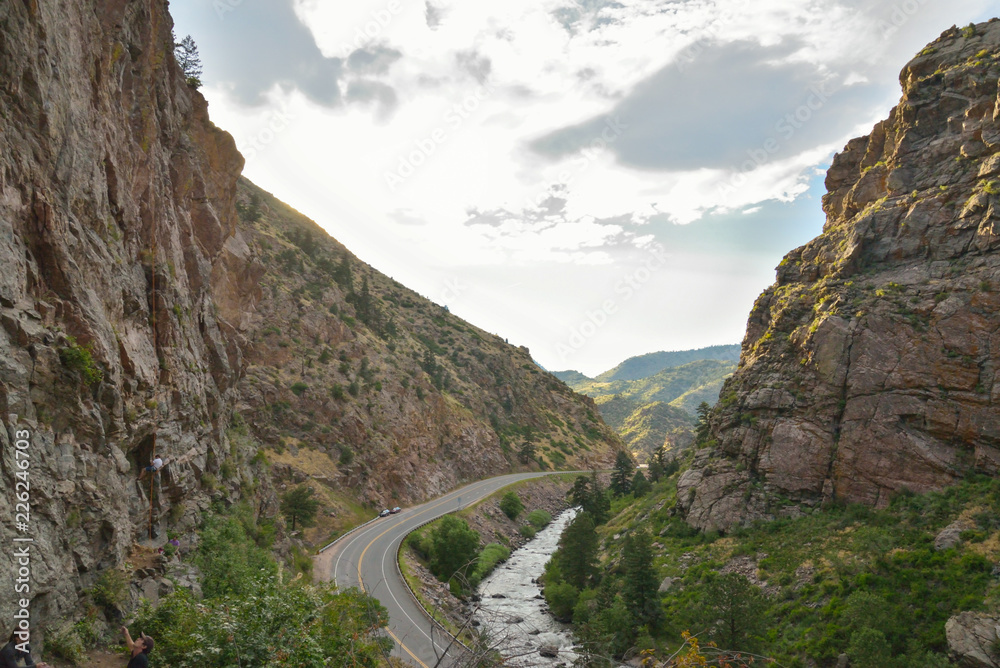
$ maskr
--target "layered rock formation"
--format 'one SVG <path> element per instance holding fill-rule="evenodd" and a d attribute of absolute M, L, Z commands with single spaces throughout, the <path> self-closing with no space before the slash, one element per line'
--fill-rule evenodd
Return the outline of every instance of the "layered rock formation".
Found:
<path fill-rule="evenodd" d="M 901 71 L 902 100 L 870 135 L 853 140 L 833 160 L 822 205 L 828 217 L 821 236 L 788 254 L 777 270 L 777 282 L 759 297 L 750 316 L 738 372 L 726 383 L 711 420 L 712 438 L 679 482 L 678 499 L 690 523 L 700 528 L 723 528 L 771 515 L 779 504 L 840 500 L 882 506 L 899 490 L 924 491 L 941 487 L 974 470 L 994 474 L 1000 467 L 1000 365 L 1000 94 L 1000 21 L 946 31 Z"/>
<path fill-rule="evenodd" d="M 235 184 L 244 163 L 231 137 L 209 123 L 204 98 L 188 88 L 172 56 L 171 23 L 164 2 L 11 2 L 0 6 L 0 319 L 0 404 L 3 492 L 0 496 L 0 542 L 9 547 L 14 514 L 15 432 L 29 432 L 31 521 L 25 535 L 33 538 L 31 606 L 38 622 L 74 612 L 81 592 L 93 583 L 100 570 L 120 564 L 149 522 L 148 488 L 135 485 L 139 465 L 148 463 L 155 433 L 168 462 L 154 514 L 157 525 L 170 506 L 177 526 L 189 523 L 208 497 L 200 492 L 200 478 L 229 452 L 225 434 L 242 365 L 239 314 L 253 308 L 255 270 L 236 234 Z M 6 575 L 15 572 L 10 548 L 0 551 L 5 594 L 0 598 L 0 618 L 10 620 L 15 600 Z"/>

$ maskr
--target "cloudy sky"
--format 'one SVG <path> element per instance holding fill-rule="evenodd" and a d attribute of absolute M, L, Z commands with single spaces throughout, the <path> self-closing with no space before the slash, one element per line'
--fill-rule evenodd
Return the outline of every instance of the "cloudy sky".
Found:
<path fill-rule="evenodd" d="M 546 369 L 576 369 L 594 375 L 636 354 L 740 342 L 754 298 L 771 282 L 782 255 L 820 233 L 823 174 L 834 152 L 884 117 L 899 97 L 898 71 L 918 51 L 947 27 L 991 18 L 989 0 L 509 0 L 490 2 L 471 0 L 172 0 L 177 36 L 191 34 L 199 46 L 212 119 L 233 134 L 247 159 L 246 176 L 315 220 L 365 261 L 479 326 L 528 347 Z"/>

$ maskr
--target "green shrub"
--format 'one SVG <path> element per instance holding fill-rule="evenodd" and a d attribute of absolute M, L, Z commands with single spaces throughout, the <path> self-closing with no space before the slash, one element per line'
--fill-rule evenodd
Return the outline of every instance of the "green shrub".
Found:
<path fill-rule="evenodd" d="M 514 520 L 520 515 L 524 508 L 523 504 L 519 496 L 514 491 L 508 491 L 502 498 L 499 504 L 500 508 L 509 519 Z"/>
<path fill-rule="evenodd" d="M 339 457 L 338 462 L 339 466 L 349 466 L 354 460 L 354 453 L 352 449 L 346 446 L 342 446 Z"/>
<path fill-rule="evenodd" d="M 579 596 L 579 590 L 571 584 L 563 582 L 556 582 L 545 586 L 543 593 L 546 600 L 554 616 L 562 620 L 571 620 L 573 615 L 573 611 Z"/>
<path fill-rule="evenodd" d="M 45 638 L 45 651 L 55 657 L 63 660 L 74 666 L 83 665 L 86 659 L 84 645 L 76 629 L 72 626 L 65 626 L 55 631 L 50 631 Z"/>
<path fill-rule="evenodd" d="M 60 350 L 60 360 L 65 367 L 80 374 L 85 383 L 90 385 L 102 382 L 104 375 L 103 370 L 97 365 L 93 358 L 91 344 L 80 346 L 73 337 L 67 337 L 67 345 Z"/>
<path fill-rule="evenodd" d="M 102 572 L 93 587 L 87 592 L 91 600 L 97 607 L 118 608 L 125 602 L 128 595 L 129 581 L 124 572 L 115 568 L 111 568 Z"/>
<path fill-rule="evenodd" d="M 551 514 L 542 509 L 537 509 L 530 512 L 527 517 L 528 522 L 536 529 L 541 529 L 547 526 L 552 520 Z"/>
<path fill-rule="evenodd" d="M 519 533 L 523 536 L 528 539 L 532 539 L 536 536 L 537 532 L 534 526 L 530 525 L 524 525 L 519 527 Z"/>
<path fill-rule="evenodd" d="M 300 396 L 308 390 L 309 386 L 305 383 L 300 381 L 295 383 L 291 386 L 291 390 L 296 396 Z"/>
<path fill-rule="evenodd" d="M 480 581 L 488 575 L 495 569 L 497 565 L 509 559 L 510 555 L 510 550 L 506 547 L 497 543 L 492 543 L 485 546 L 479 555 L 476 567 L 473 574 L 476 580 Z"/>

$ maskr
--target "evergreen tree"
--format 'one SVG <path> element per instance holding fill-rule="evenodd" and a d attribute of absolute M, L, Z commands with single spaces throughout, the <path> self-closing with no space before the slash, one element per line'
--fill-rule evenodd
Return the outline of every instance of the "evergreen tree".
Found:
<path fill-rule="evenodd" d="M 577 477 L 569 494 L 572 505 L 581 507 L 585 510 L 590 501 L 591 489 L 589 479 L 583 475 Z"/>
<path fill-rule="evenodd" d="M 618 452 L 611 477 L 610 487 L 613 494 L 618 497 L 628 494 L 631 488 L 631 480 L 635 469 L 631 456 L 623 450 Z"/>
<path fill-rule="evenodd" d="M 611 504 L 605 489 L 595 473 L 591 473 L 591 477 L 589 485 L 591 494 L 589 504 L 584 506 L 584 510 L 588 512 L 592 517 L 594 522 L 598 526 L 607 522 L 610 518 Z"/>
<path fill-rule="evenodd" d="M 647 530 L 634 530 L 626 535 L 623 546 L 622 563 L 624 578 L 622 597 L 627 608 L 640 625 L 646 625 L 650 629 L 656 628 L 662 619 L 663 615 L 658 593 L 659 584 L 653 564 L 652 540 Z"/>
<path fill-rule="evenodd" d="M 565 581 L 574 586 L 579 590 L 588 588 L 597 575 L 597 560 L 599 543 L 593 519 L 587 512 L 582 512 L 567 526 L 559 540 L 559 567 Z"/>
<path fill-rule="evenodd" d="M 292 524 L 291 529 L 295 532 L 297 524 L 304 527 L 312 525 L 319 507 L 319 500 L 314 498 L 315 490 L 308 486 L 300 486 L 290 490 L 283 495 L 281 505 L 281 511 Z"/>
<path fill-rule="evenodd" d="M 765 616 L 768 606 L 768 601 L 760 589 L 739 573 L 726 573 L 715 578 L 707 587 L 703 597 L 704 607 L 701 614 L 703 623 L 714 626 L 713 640 L 722 648 L 735 651 L 755 651 L 759 643 L 758 637 L 766 630 Z"/>
<path fill-rule="evenodd" d="M 632 492 L 637 499 L 651 491 L 651 486 L 641 470 L 635 472 L 635 474 L 631 482 L 631 488 Z"/>
<path fill-rule="evenodd" d="M 202 84 L 201 78 L 202 72 L 202 67 L 200 58 L 197 47 L 191 35 L 188 35 L 179 42 L 175 41 L 174 48 L 174 52 L 175 58 L 182 71 L 187 84 L 195 88 L 199 88 Z"/>
<path fill-rule="evenodd" d="M 341 287 L 346 295 L 352 294 L 354 289 L 353 286 L 353 281 L 349 255 L 345 252 L 342 257 L 341 261 L 334 272 L 333 278 Z"/>
<path fill-rule="evenodd" d="M 710 425 L 709 420 L 711 412 L 711 407 L 708 403 L 703 401 L 699 405 L 696 410 L 698 417 L 698 423 L 696 427 L 696 442 L 700 445 L 707 443 L 710 438 Z"/>

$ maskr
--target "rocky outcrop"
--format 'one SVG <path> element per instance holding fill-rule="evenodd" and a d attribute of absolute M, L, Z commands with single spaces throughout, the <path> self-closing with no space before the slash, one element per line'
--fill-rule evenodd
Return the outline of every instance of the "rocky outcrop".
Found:
<path fill-rule="evenodd" d="M 940 488 L 973 470 L 994 474 L 1000 469 L 999 358 L 1000 352 L 1000 138 L 1000 22 L 996 21 L 945 32 L 901 71 L 902 100 L 870 135 L 852 140 L 833 160 L 822 205 L 828 217 L 821 236 L 788 254 L 777 269 L 777 282 L 759 297 L 750 316 L 738 371 L 725 385 L 711 420 L 712 439 L 679 481 L 678 498 L 690 523 L 700 528 L 722 528 L 774 515 L 781 496 L 806 505 L 835 500 L 885 506 L 893 493 L 905 489 L 920 492 Z"/>
<path fill-rule="evenodd" d="M 244 162 L 230 136 L 209 123 L 205 99 L 188 87 L 175 62 L 166 0 L 64 3 L 36 0 L 0 5 L 0 345 L 1 516 L 14 519 L 15 440 L 29 433 L 31 522 L 22 534 L 33 538 L 31 603 L 37 625 L 75 612 L 83 591 L 106 569 L 123 563 L 135 540 L 147 535 L 150 514 L 149 487 L 136 485 L 139 466 L 148 462 L 154 439 L 168 462 L 151 513 L 161 536 L 167 513 L 174 528 L 188 526 L 209 500 L 201 485 L 202 474 L 215 471 L 229 452 L 226 431 L 243 362 L 238 313 L 253 310 L 253 263 L 236 231 L 235 184 Z M 0 596 L 0 619 L 11 619 L 15 596 Z M 0 572 L 13 574 L 12 549 L 0 550 Z M 9 520 L 0 524 L 0 542 L 12 546 Z"/>
<path fill-rule="evenodd" d="M 1000 627 L 1000 620 L 979 613 L 963 612 L 947 621 L 945 631 L 950 655 L 958 664 L 967 668 L 997 668 L 1000 664 L 1000 657 L 997 652 L 998 634 Z"/>

